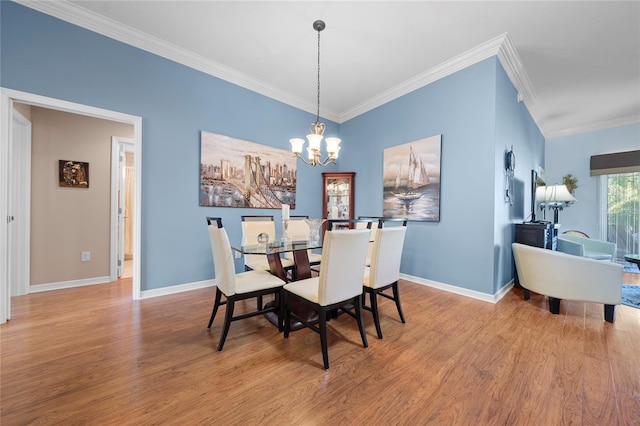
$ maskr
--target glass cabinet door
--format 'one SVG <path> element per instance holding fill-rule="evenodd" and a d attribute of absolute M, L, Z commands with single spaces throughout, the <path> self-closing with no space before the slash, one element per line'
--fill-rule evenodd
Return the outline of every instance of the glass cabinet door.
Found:
<path fill-rule="evenodd" d="M 323 174 L 323 218 L 330 219 L 354 219 L 354 184 L 355 172 L 338 172 L 334 173 L 328 172 Z"/>

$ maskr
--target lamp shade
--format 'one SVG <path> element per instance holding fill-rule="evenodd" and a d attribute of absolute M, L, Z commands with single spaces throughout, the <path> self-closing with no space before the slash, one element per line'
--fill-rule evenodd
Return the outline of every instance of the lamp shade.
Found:
<path fill-rule="evenodd" d="M 542 203 L 546 204 L 557 203 L 564 203 L 576 201 L 576 200 L 567 189 L 563 183 L 562 185 L 541 186 L 536 189 L 536 193 L 535 197 L 536 203 Z"/>
<path fill-rule="evenodd" d="M 546 195 L 548 195 L 547 202 L 572 202 L 576 200 L 567 189 L 563 183 L 562 185 L 554 185 L 547 188 L 551 188 L 551 193 Z"/>

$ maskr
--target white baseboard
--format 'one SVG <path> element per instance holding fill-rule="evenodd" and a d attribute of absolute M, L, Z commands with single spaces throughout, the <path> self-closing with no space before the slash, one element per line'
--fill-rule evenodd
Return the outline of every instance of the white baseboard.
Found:
<path fill-rule="evenodd" d="M 210 287 L 215 287 L 216 283 L 214 279 L 210 279 L 212 280 L 208 280 L 183 284 L 155 289 L 141 291 L 140 299 L 145 299 L 169 295 L 180 293 L 185 291 L 189 291 L 199 289 Z"/>
<path fill-rule="evenodd" d="M 418 284 L 442 290 L 460 295 L 495 304 L 504 297 L 509 290 L 513 287 L 514 281 L 512 280 L 504 286 L 495 294 L 489 294 L 455 286 L 405 274 L 400 274 L 401 279 L 407 280 Z"/>
<path fill-rule="evenodd" d="M 503 298 L 514 285 L 513 279 L 500 289 L 497 293 L 493 295 L 463 288 L 439 282 L 405 274 L 400 274 L 401 279 L 456 294 L 492 303 L 496 303 Z M 215 279 L 201 281 L 154 289 L 141 291 L 141 295 L 140 299 L 146 299 L 163 296 L 181 293 L 182 292 L 216 286 Z M 35 285 L 30 286 L 30 293 L 32 293 L 76 287 L 89 285 L 102 284 L 110 282 L 109 276 L 86 279 Z"/>
<path fill-rule="evenodd" d="M 90 285 L 103 284 L 111 282 L 109 276 L 102 277 L 96 277 L 92 278 L 68 281 L 50 283 L 33 285 L 29 286 L 29 293 L 33 293 L 77 287 Z"/>

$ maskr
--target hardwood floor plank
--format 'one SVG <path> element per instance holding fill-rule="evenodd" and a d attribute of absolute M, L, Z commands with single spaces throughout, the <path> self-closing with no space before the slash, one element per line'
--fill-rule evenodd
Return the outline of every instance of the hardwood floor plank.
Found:
<path fill-rule="evenodd" d="M 9 425 L 38 424 L 128 425 L 173 424 L 257 424 L 310 425 L 336 423 L 359 424 L 507 424 L 511 425 L 584 424 L 634 425 L 640 415 L 640 310 L 619 305 L 614 325 L 604 322 L 601 305 L 562 301 L 560 315 L 549 314 L 547 297 L 534 294 L 529 302 L 522 298 L 522 289 L 512 289 L 499 303 L 491 304 L 404 281 L 399 284 L 407 324 L 400 323 L 394 304 L 385 300 L 380 303 L 384 340 L 377 339 L 370 312 L 363 312 L 370 347 L 363 349 L 355 321 L 345 314 L 329 322 L 328 338 L 331 369 L 324 371 L 318 335 L 310 330 L 295 331 L 286 339 L 261 316 L 233 322 L 223 351 L 216 350 L 225 308 L 221 308 L 211 330 L 206 329 L 215 291 L 211 288 L 139 301 L 131 301 L 130 279 L 114 283 L 14 297 L 12 319 L 0 327 L 0 423 Z M 239 303 L 238 311 L 249 309 L 247 303 Z"/>

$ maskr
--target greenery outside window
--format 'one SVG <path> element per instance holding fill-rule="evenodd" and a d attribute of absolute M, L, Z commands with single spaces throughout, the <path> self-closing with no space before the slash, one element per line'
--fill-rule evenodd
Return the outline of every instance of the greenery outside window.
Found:
<path fill-rule="evenodd" d="M 640 253 L 640 172 L 612 174 L 601 176 L 602 182 L 602 218 L 603 230 L 607 241 L 617 244 L 617 262 L 624 263 L 624 255 L 632 253 Z"/>

